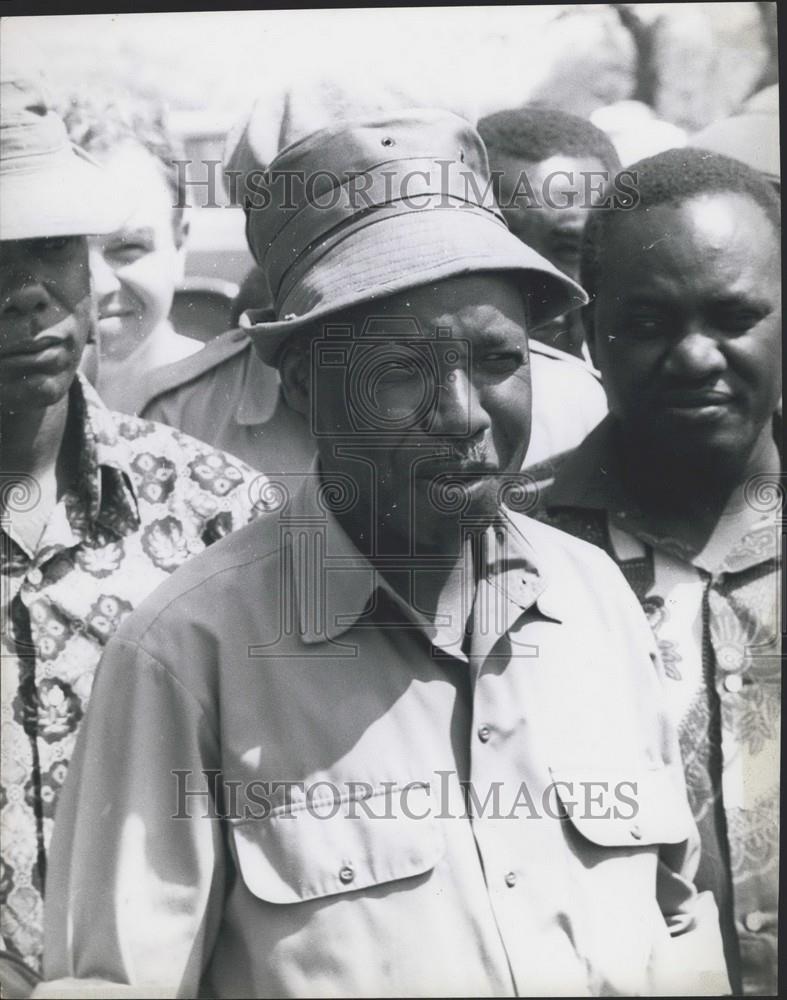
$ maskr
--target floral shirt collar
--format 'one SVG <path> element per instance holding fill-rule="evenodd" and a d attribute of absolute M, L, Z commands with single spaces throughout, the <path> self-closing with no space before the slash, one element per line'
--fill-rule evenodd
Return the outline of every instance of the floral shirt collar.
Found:
<path fill-rule="evenodd" d="M 78 490 L 71 492 L 71 505 L 79 504 L 90 522 L 97 522 L 121 536 L 137 529 L 140 523 L 139 508 L 131 474 L 127 444 L 119 435 L 111 414 L 94 389 L 83 375 L 78 374 L 71 391 L 71 406 L 80 434 Z"/>
<path fill-rule="evenodd" d="M 758 477 L 753 477 L 752 490 L 747 492 L 747 500 L 754 516 L 741 519 L 740 537 L 730 544 L 721 563 L 712 567 L 707 565 L 702 552 L 698 552 L 685 541 L 666 532 L 657 515 L 643 510 L 626 488 L 614 435 L 615 419 L 610 414 L 596 427 L 562 465 L 541 506 L 553 510 L 568 508 L 605 512 L 610 522 L 654 548 L 660 549 L 702 570 L 720 572 L 741 572 L 774 556 L 774 547 L 777 543 L 773 515 L 773 477 L 765 475 L 763 484 L 757 482 Z"/>

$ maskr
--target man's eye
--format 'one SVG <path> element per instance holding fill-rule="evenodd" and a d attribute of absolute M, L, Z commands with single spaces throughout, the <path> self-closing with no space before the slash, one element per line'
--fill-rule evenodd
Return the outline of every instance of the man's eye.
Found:
<path fill-rule="evenodd" d="M 645 338 L 662 336 L 667 332 L 668 326 L 666 318 L 661 316 L 649 315 L 636 316 L 631 317 L 628 324 L 629 331 L 635 336 Z"/>
<path fill-rule="evenodd" d="M 731 333 L 741 333 L 746 331 L 757 325 L 767 314 L 761 310 L 751 309 L 736 309 L 723 312 L 718 318 L 717 321 L 720 328 Z"/>
<path fill-rule="evenodd" d="M 37 241 L 37 248 L 39 252 L 51 254 L 57 254 L 65 251 L 71 247 L 75 241 L 74 237 L 65 236 L 63 237 L 50 237 Z"/>
<path fill-rule="evenodd" d="M 149 252 L 151 248 L 146 244 L 139 242 L 118 243 L 107 248 L 106 255 L 117 262 L 128 263 L 135 261 Z"/>
<path fill-rule="evenodd" d="M 512 352 L 504 352 L 484 355 L 478 360 L 482 371 L 488 374 L 497 375 L 511 374 L 517 370 L 522 366 L 524 358 L 522 353 L 518 351 Z"/>

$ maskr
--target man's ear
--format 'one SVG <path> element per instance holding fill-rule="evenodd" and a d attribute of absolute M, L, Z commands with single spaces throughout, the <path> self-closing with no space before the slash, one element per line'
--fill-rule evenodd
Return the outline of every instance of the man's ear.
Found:
<path fill-rule="evenodd" d="M 594 303 L 592 301 L 585 306 L 581 308 L 581 318 L 585 333 L 585 337 L 592 363 L 595 368 L 598 368 L 597 359 L 596 331 L 595 322 Z"/>
<path fill-rule="evenodd" d="M 184 212 L 173 224 L 173 238 L 177 253 L 176 254 L 174 269 L 175 281 L 178 283 L 182 282 L 185 274 L 185 269 L 188 237 L 190 224 L 188 218 Z"/>
<path fill-rule="evenodd" d="M 285 346 L 278 364 L 279 373 L 282 389 L 286 403 L 295 411 L 307 417 L 310 412 L 311 369 L 308 345 L 301 342 Z"/>
<path fill-rule="evenodd" d="M 174 222 L 173 231 L 175 245 L 178 250 L 184 250 L 189 237 L 190 227 L 190 221 L 185 209 L 177 220 Z"/>

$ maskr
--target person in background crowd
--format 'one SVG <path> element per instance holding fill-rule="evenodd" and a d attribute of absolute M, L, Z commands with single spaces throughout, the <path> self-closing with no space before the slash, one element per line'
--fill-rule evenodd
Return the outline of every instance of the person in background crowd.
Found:
<path fill-rule="evenodd" d="M 776 191 L 780 194 L 780 161 L 778 88 L 767 88 L 748 100 L 736 115 L 712 123 L 692 137 L 691 145 L 713 151 L 741 161 L 761 172 L 770 182 Z"/>
<path fill-rule="evenodd" d="M 250 489 L 257 476 L 242 463 L 168 427 L 108 411 L 77 367 L 95 321 L 95 302 L 91 296 L 87 235 L 118 233 L 131 210 L 113 178 L 69 142 L 63 123 L 50 109 L 37 83 L 4 68 L 0 93 L 0 415 L 2 419 L 0 502 L 0 553 L 2 557 L 2 790 L 0 820 L 3 948 L 9 953 L 0 968 L 4 991 L 26 965 L 35 973 L 40 967 L 43 944 L 43 900 L 48 850 L 60 791 L 89 698 L 94 672 L 103 648 L 122 620 L 170 573 L 197 552 L 256 514 Z M 123 710 L 136 720 L 131 702 Z"/>
<path fill-rule="evenodd" d="M 94 292 L 98 308 L 97 390 L 108 407 L 125 413 L 138 413 L 146 398 L 148 378 L 154 369 L 197 352 L 202 346 L 199 341 L 177 333 L 168 320 L 176 284 L 183 274 L 189 225 L 183 209 L 175 206 L 183 203 L 174 161 L 183 157 L 166 128 L 162 111 L 150 99 L 132 95 L 75 97 L 63 111 L 70 139 L 100 161 L 118 189 L 132 191 L 136 209 L 119 230 L 90 239 L 90 258 Z"/>
<path fill-rule="evenodd" d="M 551 107 L 535 105 L 497 112 L 479 120 L 478 129 L 487 147 L 496 195 L 512 233 L 534 248 L 574 280 L 578 280 L 582 235 L 592 205 L 598 203 L 603 183 L 621 168 L 614 145 L 606 134 L 584 119 Z M 572 313 L 532 332 L 534 338 L 578 357 L 583 357 L 584 337 L 578 313 Z"/>
<path fill-rule="evenodd" d="M 145 418 L 170 425 L 237 456 L 253 467 L 272 475 L 307 471 L 314 457 L 314 444 L 303 416 L 287 405 L 281 390 L 277 370 L 261 363 L 245 330 L 236 328 L 212 339 L 196 354 L 156 371 L 149 382 L 147 401 L 141 412 Z M 272 303 L 263 269 L 254 266 L 244 280 L 233 305 L 233 319 L 236 323 L 247 309 L 266 310 Z"/>
<path fill-rule="evenodd" d="M 634 164 L 639 200 L 633 210 L 594 214 L 587 228 L 581 281 L 592 298 L 585 315 L 589 344 L 609 398 L 611 413 L 563 465 L 546 500 L 548 522 L 603 547 L 618 562 L 648 615 L 665 664 L 667 702 L 679 731 L 688 789 L 704 846 L 696 885 L 715 892 L 734 992 L 777 994 L 777 919 L 781 670 L 779 610 L 781 532 L 773 497 L 778 497 L 781 462 L 773 418 L 781 392 L 780 201 L 767 180 L 749 166 L 706 150 L 670 150 Z"/>
<path fill-rule="evenodd" d="M 514 511 L 529 432 L 528 315 L 543 319 L 585 298 L 579 286 L 510 234 L 489 191 L 486 150 L 470 123 L 448 112 L 423 110 L 326 128 L 287 148 L 271 165 L 267 206 L 249 213 L 248 238 L 278 302 L 273 317 L 248 328 L 263 362 L 278 366 L 284 393 L 317 438 L 318 461 L 270 494 L 270 513 L 187 566 L 125 624 L 107 647 L 58 820 L 47 904 L 46 976 L 96 978 L 181 996 L 351 996 L 710 993 L 726 988 L 715 904 L 692 886 L 697 844 L 675 736 L 661 706 L 655 644 L 644 616 L 618 570 L 603 553 Z M 375 200 L 366 210 L 345 200 L 341 212 L 327 213 L 295 194 L 296 227 L 283 226 L 285 194 L 275 178 L 317 175 L 357 176 Z M 587 814 L 582 777 L 633 784 L 636 809 L 606 819 Z M 414 159 L 428 176 L 418 210 L 401 210 Z M 574 805 L 530 811 L 521 801 L 523 781 L 536 803 L 560 793 Z"/>
<path fill-rule="evenodd" d="M 583 119 L 556 109 L 538 106 L 498 112 L 479 120 L 478 129 L 487 147 L 495 192 L 511 231 L 575 280 L 578 276 L 580 241 L 591 201 L 597 200 L 603 179 L 620 166 L 614 147 L 605 134 Z M 579 311 L 574 310 L 531 331 L 533 430 L 525 468 L 539 489 L 549 486 L 561 461 L 603 418 L 607 411 L 605 396 L 597 376 L 583 360 L 586 349 Z"/>

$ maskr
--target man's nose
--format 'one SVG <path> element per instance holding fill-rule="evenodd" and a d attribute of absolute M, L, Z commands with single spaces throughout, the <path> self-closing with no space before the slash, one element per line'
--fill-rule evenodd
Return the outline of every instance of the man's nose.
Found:
<path fill-rule="evenodd" d="M 45 312 L 50 305 L 51 301 L 49 294 L 44 286 L 39 280 L 29 279 L 19 287 L 2 295 L 0 308 L 4 317 L 23 317 Z"/>
<path fill-rule="evenodd" d="M 727 365 L 726 359 L 719 345 L 718 339 L 711 332 L 695 328 L 687 332 L 673 347 L 668 356 L 666 365 L 667 373 L 679 378 L 696 380 L 716 374 L 724 370 Z"/>
<path fill-rule="evenodd" d="M 454 437 L 474 437 L 491 427 L 489 416 L 483 405 L 480 394 L 467 372 L 459 368 L 443 375 L 438 391 L 438 400 L 433 428 L 438 434 Z"/>
<path fill-rule="evenodd" d="M 94 297 L 99 301 L 115 293 L 121 286 L 113 268 L 107 263 L 101 249 L 91 248 L 89 252 L 89 261 L 91 280 Z"/>

